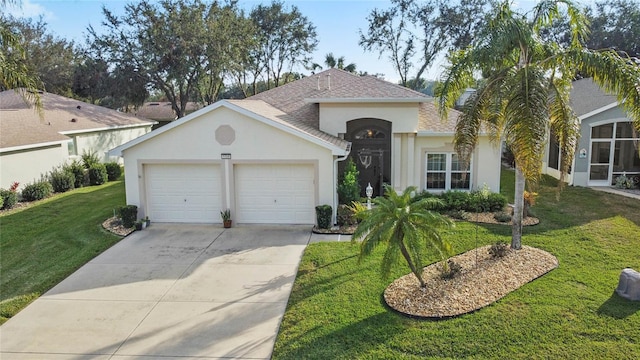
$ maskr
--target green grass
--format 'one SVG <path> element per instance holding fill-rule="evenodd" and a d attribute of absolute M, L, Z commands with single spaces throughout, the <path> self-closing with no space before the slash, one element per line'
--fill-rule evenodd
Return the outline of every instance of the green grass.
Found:
<path fill-rule="evenodd" d="M 124 185 L 122 180 L 95 187 L 87 187 L 54 196 L 24 209 L 16 209 L 0 216 L 0 324 L 4 322 L 46 291 L 51 288 L 91 259 L 119 241 L 121 237 L 108 233 L 101 227 L 101 223 L 113 215 L 113 209 L 125 204 Z"/>
<path fill-rule="evenodd" d="M 522 359 L 635 359 L 640 352 L 640 302 L 629 302 L 614 294 L 620 272 L 625 266 L 640 269 L 640 201 L 581 188 L 565 188 L 558 203 L 553 181 L 546 179 L 541 184 L 537 205 L 532 208 L 541 221 L 539 225 L 525 228 L 522 243 L 549 251 L 559 259 L 559 267 L 541 278 L 524 286 L 495 303 L 476 312 L 448 320 L 434 321 L 410 319 L 397 314 L 385 307 L 381 294 L 393 279 L 410 272 L 406 265 L 399 264 L 390 278 L 382 281 L 379 275 L 381 251 L 357 264 L 357 247 L 347 243 L 320 243 L 310 245 L 304 254 L 274 350 L 273 359 L 423 359 L 427 358 Z M 457 253 L 502 240 L 510 243 L 510 226 L 476 225 L 460 221 L 455 229 L 446 235 Z M 513 199 L 513 173 L 504 172 L 502 191 Z M 438 260 L 432 255 L 426 263 Z"/>

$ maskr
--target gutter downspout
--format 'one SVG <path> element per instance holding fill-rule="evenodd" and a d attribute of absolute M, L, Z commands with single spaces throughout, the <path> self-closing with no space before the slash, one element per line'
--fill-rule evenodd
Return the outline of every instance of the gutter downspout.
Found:
<path fill-rule="evenodd" d="M 350 142 L 347 149 L 347 153 L 342 157 L 334 158 L 333 169 L 334 173 L 333 190 L 334 197 L 333 201 L 332 218 L 332 224 L 337 224 L 337 209 L 339 200 L 338 199 L 337 189 L 338 179 L 338 162 L 346 160 L 350 154 L 351 150 L 351 146 Z"/>

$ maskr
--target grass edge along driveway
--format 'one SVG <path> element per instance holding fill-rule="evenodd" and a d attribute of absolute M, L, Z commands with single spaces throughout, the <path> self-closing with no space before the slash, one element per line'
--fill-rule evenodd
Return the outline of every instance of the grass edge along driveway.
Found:
<path fill-rule="evenodd" d="M 86 187 L 55 195 L 23 209 L 15 209 L 0 215 L 0 324 L 5 322 L 31 302 L 61 281 L 83 265 L 123 238 L 102 229 L 101 223 L 113 215 L 113 209 L 125 205 L 124 181 L 115 181 L 100 186 Z"/>
<path fill-rule="evenodd" d="M 629 302 L 614 294 L 620 272 L 625 266 L 640 269 L 640 201 L 582 188 L 567 187 L 561 194 L 559 203 L 555 200 L 556 190 L 552 181 L 545 179 L 540 186 L 537 204 L 532 209 L 542 222 L 538 225 L 524 228 L 523 244 L 547 250 L 559 258 L 559 267 L 543 277 L 524 286 L 495 303 L 476 312 L 448 320 L 436 321 L 413 320 L 399 315 L 386 308 L 380 297 L 386 286 L 399 276 L 409 273 L 409 269 L 401 263 L 397 266 L 389 279 L 381 280 L 378 272 L 382 251 L 357 264 L 357 247 L 347 243 L 321 243 L 309 245 L 303 257 L 274 349 L 273 359 L 433 359 L 450 358 L 499 359 L 563 358 L 570 359 L 634 359 L 640 352 L 640 302 Z M 501 240 L 510 243 L 510 226 L 490 225 L 477 225 L 458 221 L 456 229 L 445 234 L 457 254 Z M 503 191 L 513 200 L 513 172 L 503 171 Z M 424 260 L 425 265 L 438 259 L 433 255 Z"/>

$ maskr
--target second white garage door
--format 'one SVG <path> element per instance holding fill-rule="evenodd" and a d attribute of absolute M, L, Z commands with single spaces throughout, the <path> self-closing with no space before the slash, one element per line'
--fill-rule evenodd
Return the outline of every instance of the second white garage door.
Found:
<path fill-rule="evenodd" d="M 234 169 L 235 182 L 236 220 L 240 223 L 306 224 L 313 224 L 315 215 L 315 187 L 314 182 L 315 176 L 314 167 L 310 165 L 276 164 L 253 164 L 251 165 L 236 165 Z"/>
<path fill-rule="evenodd" d="M 148 202 L 148 215 L 153 222 L 209 223 L 217 223 L 221 222 L 219 213 L 221 208 L 221 174 L 219 166 L 208 164 L 151 164 L 145 166 Z"/>

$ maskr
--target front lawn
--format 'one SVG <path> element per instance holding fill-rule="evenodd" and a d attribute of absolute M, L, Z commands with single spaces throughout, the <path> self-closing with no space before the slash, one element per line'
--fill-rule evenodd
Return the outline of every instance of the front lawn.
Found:
<path fill-rule="evenodd" d="M 102 222 L 113 215 L 113 209 L 125 204 L 124 184 L 122 180 L 95 187 L 87 187 L 56 195 L 24 209 L 16 209 L 0 216 L 0 325 L 39 296 L 54 286 L 84 264 L 120 240 L 121 238 L 105 231 L 101 226 Z"/>
<path fill-rule="evenodd" d="M 357 247 L 347 243 L 320 243 L 310 245 L 304 254 L 274 350 L 273 359 L 413 359 L 436 358 L 520 359 L 543 358 L 589 359 L 633 359 L 640 353 L 640 302 L 629 302 L 614 294 L 620 272 L 625 266 L 640 270 L 640 201 L 582 188 L 566 188 L 557 203 L 555 188 L 543 182 L 537 204 L 532 209 L 542 223 L 524 230 L 523 244 L 541 248 L 555 255 L 559 261 L 559 267 L 541 278 L 524 286 L 495 303 L 474 313 L 447 320 L 435 321 L 412 320 L 395 313 L 385 307 L 381 294 L 393 279 L 409 272 L 405 264 L 398 265 L 389 280 L 381 280 L 378 273 L 381 251 L 357 265 Z M 482 225 L 460 222 L 447 236 L 457 254 L 501 240 L 510 242 L 510 226 Z M 503 189 L 512 202 L 513 172 L 503 171 Z M 425 264 L 438 260 L 432 255 Z"/>

